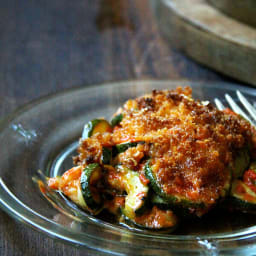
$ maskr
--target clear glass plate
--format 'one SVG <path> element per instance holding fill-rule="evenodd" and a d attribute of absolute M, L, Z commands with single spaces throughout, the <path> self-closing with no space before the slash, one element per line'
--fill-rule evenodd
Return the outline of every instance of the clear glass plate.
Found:
<path fill-rule="evenodd" d="M 41 99 L 22 108 L 0 123 L 1 158 L 0 165 L 0 206 L 8 213 L 15 218 L 51 236 L 74 244 L 88 247 L 102 253 L 114 255 L 234 255 L 254 255 L 256 248 L 256 217 L 246 214 L 226 213 L 222 210 L 216 210 L 200 221 L 195 220 L 186 222 L 173 234 L 165 234 L 151 233 L 140 230 L 129 230 L 128 228 L 111 223 L 103 216 L 100 220 L 81 211 L 64 197 L 59 194 L 47 191 L 41 192 L 36 181 L 39 179 L 43 180 L 45 176 L 54 176 L 62 173 L 72 165 L 72 157 L 75 153 L 78 140 L 81 134 L 84 124 L 95 117 L 104 117 L 109 119 L 119 106 L 123 104 L 127 99 L 136 97 L 154 89 L 170 89 L 180 85 L 190 85 L 193 89 L 193 95 L 196 99 L 213 101 L 215 97 L 223 99 L 226 92 L 235 97 L 235 90 L 238 89 L 244 93 L 249 100 L 255 101 L 256 90 L 231 84 L 217 83 L 212 84 L 165 81 L 132 81 L 128 82 L 120 82 L 70 90 Z"/>

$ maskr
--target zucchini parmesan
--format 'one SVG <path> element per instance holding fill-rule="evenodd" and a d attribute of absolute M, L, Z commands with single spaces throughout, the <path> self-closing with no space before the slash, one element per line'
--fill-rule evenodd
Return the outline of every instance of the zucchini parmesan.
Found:
<path fill-rule="evenodd" d="M 93 215 L 98 215 L 102 210 L 107 211 L 114 215 L 119 223 L 139 228 L 169 232 L 173 231 L 182 219 L 188 216 L 201 217 L 222 202 L 227 202 L 232 209 L 251 212 L 256 211 L 256 165 L 251 163 L 255 160 L 256 144 L 255 128 L 247 121 L 237 114 L 228 109 L 221 111 L 209 103 L 204 103 L 192 99 L 190 87 L 180 88 L 173 90 L 154 90 L 150 93 L 136 99 L 130 99 L 114 115 L 110 122 L 102 118 L 89 121 L 84 127 L 78 150 L 78 155 L 73 158 L 74 167 L 64 173 L 62 177 L 48 178 L 48 186 L 52 189 L 60 191 L 82 209 Z"/>

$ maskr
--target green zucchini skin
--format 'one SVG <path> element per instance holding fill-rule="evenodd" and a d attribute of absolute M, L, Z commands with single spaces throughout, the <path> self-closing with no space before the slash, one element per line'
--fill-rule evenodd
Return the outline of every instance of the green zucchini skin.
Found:
<path fill-rule="evenodd" d="M 237 155 L 234 162 L 234 167 L 232 171 L 233 180 L 234 179 L 239 178 L 243 176 L 244 171 L 246 170 L 250 163 L 250 159 L 249 150 L 248 148 L 244 148 L 240 150 Z"/>
<path fill-rule="evenodd" d="M 136 147 L 138 143 L 136 142 L 127 142 L 119 144 L 118 144 L 115 146 L 116 148 L 117 153 L 121 153 L 125 152 L 128 148 L 132 147 Z"/>
<path fill-rule="evenodd" d="M 102 152 L 101 158 L 101 162 L 103 165 L 107 165 L 111 163 L 112 157 L 112 148 L 103 147 Z"/>
<path fill-rule="evenodd" d="M 123 114 L 119 114 L 115 116 L 114 116 L 111 121 L 112 122 L 110 122 L 112 127 L 119 125 L 120 123 L 123 119 Z"/>
<path fill-rule="evenodd" d="M 112 127 L 111 126 L 106 120 L 102 119 L 96 119 L 92 120 L 84 126 L 84 129 L 82 135 L 82 139 L 85 139 L 90 137 L 97 132 L 97 131 L 102 132 L 112 131 Z"/>
<path fill-rule="evenodd" d="M 150 164 L 150 160 L 148 160 L 145 166 L 145 174 L 146 176 L 150 181 L 151 186 L 156 194 L 160 196 L 164 201 L 169 203 L 170 204 L 180 206 L 186 208 L 199 208 L 203 209 L 208 207 L 202 202 L 192 202 L 185 198 L 180 198 L 179 196 L 175 195 L 169 195 L 165 193 L 158 182 L 156 177 L 151 168 Z"/>
<path fill-rule="evenodd" d="M 95 200 L 93 194 L 91 190 L 91 185 L 93 176 L 94 174 L 97 178 L 98 180 L 101 175 L 101 167 L 96 163 L 92 163 L 94 164 L 89 164 L 83 171 L 81 177 L 80 183 L 83 197 L 86 204 L 92 211 L 97 211 L 101 208 L 102 208 L 103 203 L 101 198 L 99 194 L 100 200 L 99 202 Z"/>

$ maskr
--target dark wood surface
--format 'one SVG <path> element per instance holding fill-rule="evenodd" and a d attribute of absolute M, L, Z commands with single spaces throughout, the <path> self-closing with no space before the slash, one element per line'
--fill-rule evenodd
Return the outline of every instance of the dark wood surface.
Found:
<path fill-rule="evenodd" d="M 69 88 L 94 84 L 110 81 L 152 78 L 163 79 L 203 81 L 228 81 L 224 77 L 196 63 L 174 49 L 163 40 L 159 33 L 147 0 L 78 0 L 74 1 L 66 0 L 30 0 L 9 0 L 0 2 L 0 117 L 3 118 L 18 107 L 34 99 Z M 25 255 L 53 255 L 57 256 L 74 255 L 98 255 L 83 248 L 77 248 L 52 239 L 15 221 L 4 212 L 0 210 L 0 255 L 12 256 Z"/>

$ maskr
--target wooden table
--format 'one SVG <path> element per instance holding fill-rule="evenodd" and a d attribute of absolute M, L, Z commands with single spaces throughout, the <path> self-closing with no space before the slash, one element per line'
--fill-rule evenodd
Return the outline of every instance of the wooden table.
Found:
<path fill-rule="evenodd" d="M 199 81 L 224 81 L 228 79 L 196 63 L 170 47 L 160 36 L 147 0 L 78 0 L 74 1 L 66 0 L 38 0 L 34 1 L 18 0 L 9 0 L 0 2 L 0 47 L 0 117 L 3 118 L 15 109 L 24 104 L 39 97 L 69 88 L 110 81 L 152 78 L 163 79 L 176 79 Z M 62 255 L 97 255 L 87 250 L 70 246 L 54 240 L 15 221 L 4 212 L 0 210 L 0 255 L 12 256 L 25 255 Z M 5 145 L 1 145 L 2 150 Z"/>

